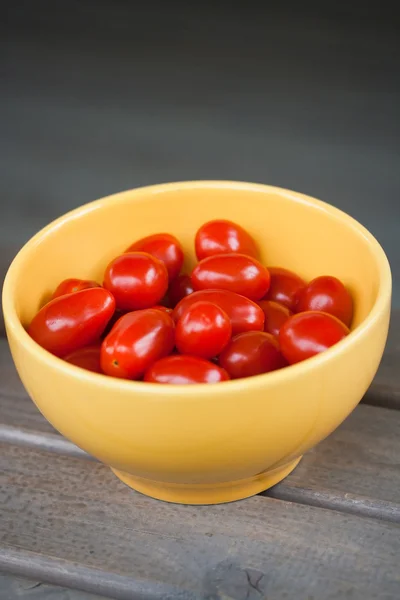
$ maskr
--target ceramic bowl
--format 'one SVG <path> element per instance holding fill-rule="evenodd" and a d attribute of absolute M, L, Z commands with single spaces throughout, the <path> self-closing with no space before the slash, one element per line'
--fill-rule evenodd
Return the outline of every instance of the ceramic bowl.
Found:
<path fill-rule="evenodd" d="M 263 185 L 234 182 L 200 181 L 157 185 L 124 192 L 85 205 L 53 222 L 30 240 L 17 255 L 9 269 L 3 289 L 3 307 L 8 337 L 15 365 L 27 392 L 48 421 L 67 438 L 110 467 L 123 482 L 142 493 L 168 501 L 197 504 L 218 503 L 251 496 L 279 482 L 295 468 L 304 453 L 328 435 L 349 415 L 368 389 L 380 362 L 388 332 L 391 294 L 391 275 L 387 259 L 380 245 L 366 229 L 348 215 L 331 206 L 302 194 Z M 227 218 L 239 223 L 251 233 L 259 244 L 263 264 L 290 268 L 307 279 L 323 274 L 336 275 L 348 286 L 355 300 L 355 315 L 351 334 L 326 352 L 304 362 L 269 374 L 211 385 L 167 386 L 116 379 L 88 372 L 56 358 L 40 347 L 27 335 L 25 328 L 48 295 L 62 279 L 69 277 L 94 278 L 101 282 L 105 266 L 137 238 L 156 232 L 171 232 L 181 240 L 186 252 L 186 271 L 194 265 L 194 234 L 201 224 L 215 218 Z"/>

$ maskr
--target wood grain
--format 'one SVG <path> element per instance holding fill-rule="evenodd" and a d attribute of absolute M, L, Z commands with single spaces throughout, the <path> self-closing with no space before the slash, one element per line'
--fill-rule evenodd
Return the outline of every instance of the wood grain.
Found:
<path fill-rule="evenodd" d="M 267 493 L 274 497 L 342 511 L 400 522 L 400 412 L 368 406 L 359 405 L 338 429 L 305 456 L 295 471 L 280 484 Z"/>
<path fill-rule="evenodd" d="M 103 597 L 97 596 L 83 592 L 46 584 L 36 580 L 32 580 L 7 574 L 0 574 L 0 600 L 16 600 L 16 598 L 24 600 L 107 600 Z"/>
<path fill-rule="evenodd" d="M 3 517 L 0 523 L 0 546 L 3 550 L 3 568 L 13 569 L 9 552 L 28 552 L 78 564 L 80 568 L 98 569 L 103 572 L 133 579 L 145 588 L 148 598 L 152 584 L 156 591 L 154 597 L 161 597 L 163 585 L 167 594 L 176 589 L 191 597 L 240 599 L 265 597 L 306 599 L 313 598 L 373 598 L 396 599 L 400 588 L 400 575 L 397 556 L 400 551 L 400 526 L 259 496 L 243 502 L 213 507 L 190 507 L 161 503 L 135 493 L 122 484 L 102 465 L 73 457 L 57 455 L 7 444 L 0 444 L 0 503 Z M 82 590 L 111 594 L 113 588 L 97 589 L 95 578 L 83 584 Z M 121 591 L 119 583 L 114 582 L 120 598 L 136 597 Z M 73 585 L 80 585 L 78 577 Z"/>
<path fill-rule="evenodd" d="M 400 310 L 396 309 L 392 313 L 388 339 L 381 363 L 373 383 L 362 401 L 368 404 L 394 409 L 400 410 L 400 376 L 399 372 L 400 358 Z"/>

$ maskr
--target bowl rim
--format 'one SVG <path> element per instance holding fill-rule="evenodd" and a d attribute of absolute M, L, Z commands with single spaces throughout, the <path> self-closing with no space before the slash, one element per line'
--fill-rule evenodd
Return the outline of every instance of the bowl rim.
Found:
<path fill-rule="evenodd" d="M 167 385 L 114 378 L 101 374 L 90 372 L 69 363 L 53 355 L 38 345 L 27 333 L 18 317 L 14 303 L 14 292 L 20 270 L 27 256 L 48 236 L 67 223 L 116 202 L 132 202 L 139 199 L 144 195 L 151 196 L 174 190 L 197 189 L 226 189 L 265 193 L 272 193 L 298 203 L 310 206 L 345 224 L 356 233 L 366 239 L 371 248 L 378 267 L 380 281 L 378 293 L 372 309 L 362 323 L 345 338 L 324 352 L 304 361 L 279 370 L 247 378 L 227 381 L 212 385 L 213 396 L 241 390 L 250 391 L 269 382 L 277 384 L 282 380 L 296 377 L 322 365 L 353 345 L 364 336 L 390 304 L 392 283 L 391 271 L 388 259 L 382 247 L 373 235 L 355 219 L 343 211 L 323 201 L 302 193 L 279 187 L 257 183 L 223 180 L 194 180 L 163 183 L 135 188 L 110 195 L 84 204 L 52 221 L 27 241 L 19 251 L 9 266 L 4 282 L 2 296 L 3 312 L 7 331 L 12 331 L 15 338 L 29 353 L 35 355 L 48 367 L 69 376 L 110 390 L 123 389 L 132 393 L 136 391 L 154 398 L 160 394 L 186 400 L 190 397 L 201 397 L 210 393 L 209 385 L 200 384 L 184 385 Z"/>

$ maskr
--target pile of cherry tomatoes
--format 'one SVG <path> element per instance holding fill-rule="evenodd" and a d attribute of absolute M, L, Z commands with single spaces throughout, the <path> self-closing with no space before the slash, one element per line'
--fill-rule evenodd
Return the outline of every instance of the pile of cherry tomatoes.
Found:
<path fill-rule="evenodd" d="M 203 225 L 195 235 L 195 249 L 198 262 L 190 275 L 181 273 L 184 260 L 184 252 L 178 240 L 172 235 L 165 233 L 151 235 L 137 241 L 107 266 L 102 286 L 95 281 L 68 279 L 60 283 L 51 298 L 34 317 L 28 329 L 30 336 L 45 349 L 70 363 L 92 371 L 119 378 L 171 384 L 214 383 L 266 373 L 302 361 L 327 349 L 345 337 L 349 332 L 353 314 L 352 296 L 340 280 L 330 276 L 320 276 L 308 283 L 295 273 L 280 267 L 267 268 L 260 263 L 257 245 L 249 233 L 240 226 L 227 220 L 214 220 Z"/>

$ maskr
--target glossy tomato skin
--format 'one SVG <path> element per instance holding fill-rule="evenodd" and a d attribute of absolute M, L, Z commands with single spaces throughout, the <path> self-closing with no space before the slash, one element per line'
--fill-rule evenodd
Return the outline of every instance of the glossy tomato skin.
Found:
<path fill-rule="evenodd" d="M 199 262 L 192 272 L 192 282 L 196 290 L 213 289 L 222 289 L 234 292 L 242 295 L 252 300 L 259 300 L 264 297 L 269 288 L 270 282 L 270 276 L 268 270 L 255 259 L 251 257 L 241 254 L 230 253 L 228 254 L 220 254 L 206 258 Z"/>
<path fill-rule="evenodd" d="M 262 309 L 265 316 L 265 320 L 264 331 L 278 337 L 280 329 L 283 324 L 292 314 L 292 313 L 288 308 L 283 305 L 276 302 L 266 300 L 262 300 L 257 303 Z"/>
<path fill-rule="evenodd" d="M 353 315 L 353 303 L 352 298 L 349 292 L 340 280 L 331 276 L 320 276 L 311 281 L 299 294 L 296 306 L 296 312 L 315 311 L 321 311 L 333 315 L 343 322 L 346 326 L 350 327 Z"/>
<path fill-rule="evenodd" d="M 105 289 L 98 287 L 83 290 L 56 298 L 44 306 L 33 319 L 28 329 L 29 335 L 41 346 L 56 356 L 62 357 L 83 347 L 96 343 L 105 329 L 115 310 L 115 301 L 113 295 Z"/>
<path fill-rule="evenodd" d="M 173 317 L 176 323 L 180 319 L 185 311 L 193 304 L 198 301 L 208 301 L 214 303 L 225 311 L 232 324 L 232 336 L 245 331 L 256 330 L 263 331 L 265 318 L 262 309 L 255 303 L 241 295 L 225 290 L 204 290 L 196 292 L 182 299 L 175 308 L 173 312 Z"/>
<path fill-rule="evenodd" d="M 295 273 L 286 269 L 278 267 L 270 267 L 268 268 L 270 275 L 270 287 L 264 299 L 273 301 L 283 305 L 293 312 L 296 306 L 298 295 L 305 285 L 305 281 Z"/>
<path fill-rule="evenodd" d="M 174 347 L 175 340 L 173 319 L 166 313 L 157 309 L 145 309 L 128 313 L 119 319 L 109 334 L 104 340 L 101 347 L 101 367 L 104 373 L 113 377 L 129 379 L 140 379 L 153 362 L 171 353 Z"/>
<path fill-rule="evenodd" d="M 75 351 L 64 357 L 64 360 L 69 363 L 87 370 L 97 373 L 102 373 L 100 362 L 100 345 L 92 345 Z"/>
<path fill-rule="evenodd" d="M 243 333 L 235 336 L 224 350 L 219 357 L 219 365 L 227 371 L 231 379 L 235 379 L 254 376 L 279 369 L 287 365 L 286 361 L 280 352 L 279 345 L 275 337 L 268 333 L 255 331 Z"/>
<path fill-rule="evenodd" d="M 149 308 L 159 303 L 166 293 L 168 285 L 168 273 L 164 263 L 157 258 L 147 253 L 141 252 L 130 252 L 117 257 L 109 264 L 105 272 L 104 281 L 104 287 L 110 291 L 115 297 L 117 308 L 124 311 L 129 311 Z"/>
<path fill-rule="evenodd" d="M 182 274 L 178 276 L 175 280 L 170 283 L 168 291 L 168 299 L 170 304 L 173 308 L 185 297 L 189 295 L 194 292 L 194 289 L 192 281 L 189 275 Z"/>
<path fill-rule="evenodd" d="M 215 304 L 207 301 L 198 301 L 191 305 L 183 314 L 176 325 L 176 347 L 181 354 L 196 356 L 207 359 L 211 359 L 220 353 L 228 343 L 231 337 L 232 331 L 231 321 L 225 311 Z"/>
<path fill-rule="evenodd" d="M 144 377 L 144 381 L 152 383 L 181 385 L 188 384 L 206 383 L 211 384 L 229 380 L 229 376 L 224 369 L 213 363 L 202 358 L 182 355 L 171 355 L 156 362 L 147 370 Z"/>
<path fill-rule="evenodd" d="M 175 236 L 167 233 L 160 233 L 147 236 L 133 243 L 125 252 L 132 252 L 136 251 L 145 252 L 161 260 L 167 268 L 169 280 L 172 281 L 178 276 L 183 264 L 184 258 L 184 253 L 180 243 Z"/>
<path fill-rule="evenodd" d="M 248 232 L 239 225 L 227 220 L 214 220 L 206 223 L 197 231 L 195 239 L 195 249 L 198 260 L 219 254 L 232 253 L 237 253 L 246 255 L 257 259 L 259 254 L 258 249 L 255 242 Z"/>
<path fill-rule="evenodd" d="M 92 280 L 86 280 L 73 278 L 69 278 L 64 280 L 59 284 L 55 290 L 52 295 L 51 300 L 66 294 L 74 293 L 81 290 L 86 289 L 101 287 L 96 281 Z"/>
<path fill-rule="evenodd" d="M 326 350 L 341 340 L 348 335 L 349 330 L 345 324 L 335 317 L 326 313 L 314 311 L 310 311 L 296 314 L 289 318 L 282 327 L 279 334 L 279 340 L 282 354 L 290 364 L 294 364 L 316 355 Z"/>
<path fill-rule="evenodd" d="M 172 316 L 172 314 L 173 310 L 170 308 L 163 305 L 156 305 L 152 307 L 151 308 L 155 310 L 159 310 L 167 314 Z"/>

